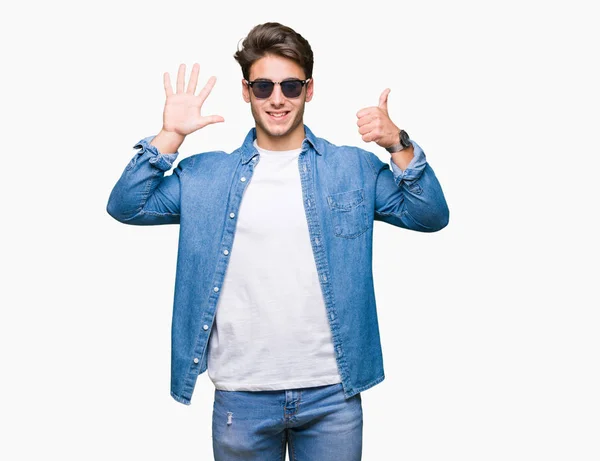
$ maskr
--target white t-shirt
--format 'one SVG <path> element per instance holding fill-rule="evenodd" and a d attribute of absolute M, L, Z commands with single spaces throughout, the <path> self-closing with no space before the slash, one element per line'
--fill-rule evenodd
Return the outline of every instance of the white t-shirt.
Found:
<path fill-rule="evenodd" d="M 268 151 L 260 148 L 255 144 L 260 156 L 250 182 L 247 186 L 238 213 L 235 238 L 229 255 L 230 259 L 217 306 L 215 321 L 208 345 L 208 374 L 217 389 L 258 391 L 300 388 L 340 383 L 331 334 L 312 250 L 302 196 L 298 159 L 301 149 L 286 151 Z"/>

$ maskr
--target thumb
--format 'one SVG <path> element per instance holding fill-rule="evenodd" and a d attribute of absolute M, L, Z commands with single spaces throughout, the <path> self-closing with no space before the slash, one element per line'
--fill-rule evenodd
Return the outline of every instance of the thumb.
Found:
<path fill-rule="evenodd" d="M 379 103 L 378 107 L 384 111 L 387 115 L 388 111 L 387 103 L 389 92 L 390 94 L 391 89 L 387 88 L 382 93 L 379 99 Z"/>
<path fill-rule="evenodd" d="M 224 118 L 221 116 L 216 115 L 212 115 L 210 116 L 203 116 L 202 119 L 202 126 L 205 126 L 211 124 L 222 122 L 224 122 Z"/>

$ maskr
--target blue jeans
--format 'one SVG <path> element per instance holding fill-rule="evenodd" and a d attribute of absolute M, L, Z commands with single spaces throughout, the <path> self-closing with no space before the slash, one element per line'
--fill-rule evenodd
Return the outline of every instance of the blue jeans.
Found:
<path fill-rule="evenodd" d="M 216 461 L 252 460 L 261 461 L 284 461 L 287 442 L 290 461 L 360 461 L 362 453 L 362 438 L 363 416 L 360 392 L 349 399 L 344 398 L 342 384 L 337 384 L 287 390 L 267 391 L 227 391 L 215 389 L 212 424 L 213 452 Z"/>

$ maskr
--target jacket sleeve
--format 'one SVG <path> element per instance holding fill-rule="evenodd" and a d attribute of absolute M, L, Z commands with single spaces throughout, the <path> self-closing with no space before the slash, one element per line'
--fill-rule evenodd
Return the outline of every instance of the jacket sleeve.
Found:
<path fill-rule="evenodd" d="M 414 148 L 414 157 L 404 171 L 397 166 L 390 157 L 390 165 L 383 162 L 373 153 L 371 158 L 376 170 L 375 202 L 374 219 L 407 229 L 423 232 L 432 232 L 439 231 L 447 225 L 449 220 L 449 210 L 440 184 L 433 170 L 428 164 L 422 148 L 412 140 Z"/>
<path fill-rule="evenodd" d="M 181 161 L 170 175 L 165 176 L 165 172 L 169 170 L 179 153 L 161 154 L 156 147 L 150 144 L 154 136 L 142 138 L 134 147 L 140 149 L 129 162 L 110 194 L 106 210 L 113 218 L 125 224 L 142 225 L 178 224 L 180 220 L 180 182 L 186 165 L 193 161 L 193 157 L 189 157 Z"/>

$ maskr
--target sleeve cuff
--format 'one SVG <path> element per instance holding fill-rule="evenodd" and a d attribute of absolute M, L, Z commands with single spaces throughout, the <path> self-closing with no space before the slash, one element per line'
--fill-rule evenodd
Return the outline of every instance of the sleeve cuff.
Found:
<path fill-rule="evenodd" d="M 409 182 L 419 179 L 423 172 L 427 163 L 426 157 L 424 152 L 422 149 L 414 140 L 410 139 L 411 142 L 414 148 L 414 156 L 413 158 L 405 170 L 403 170 L 396 165 L 390 155 L 390 164 L 395 182 L 399 185 L 402 181 Z"/>
<path fill-rule="evenodd" d="M 179 153 L 177 150 L 175 153 L 164 154 L 159 151 L 156 147 L 150 144 L 155 136 L 150 136 L 144 138 L 132 147 L 143 149 L 137 154 L 141 155 L 148 151 L 150 156 L 149 163 L 159 169 L 165 171 L 169 170 L 171 168 Z"/>

